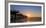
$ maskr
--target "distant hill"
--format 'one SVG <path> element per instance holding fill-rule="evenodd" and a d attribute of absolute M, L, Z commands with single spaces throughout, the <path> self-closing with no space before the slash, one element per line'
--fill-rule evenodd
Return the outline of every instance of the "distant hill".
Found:
<path fill-rule="evenodd" d="M 18 11 L 11 11 L 10 15 L 11 13 L 10 17 L 11 16 L 10 20 L 11 18 L 11 23 L 21 22 L 25 22 L 27 17 L 28 16 L 26 16 L 22 14 Z"/>

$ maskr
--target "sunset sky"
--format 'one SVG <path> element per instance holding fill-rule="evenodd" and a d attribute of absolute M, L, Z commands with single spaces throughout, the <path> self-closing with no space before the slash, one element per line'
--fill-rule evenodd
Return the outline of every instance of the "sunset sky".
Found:
<path fill-rule="evenodd" d="M 21 14 L 22 13 L 24 15 L 28 16 L 29 17 L 41 17 L 41 6 L 28 6 L 24 5 L 26 6 L 22 5 L 12 5 L 10 6 L 12 11 L 13 10 L 16 11 L 14 10 L 19 10 Z"/>

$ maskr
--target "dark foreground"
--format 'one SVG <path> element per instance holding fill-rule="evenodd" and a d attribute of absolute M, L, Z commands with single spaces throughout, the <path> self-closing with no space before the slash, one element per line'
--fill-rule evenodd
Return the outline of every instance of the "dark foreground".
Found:
<path fill-rule="evenodd" d="M 33 17 L 29 18 L 24 18 L 17 20 L 18 19 L 14 20 L 16 19 L 12 20 L 11 19 L 11 23 L 20 23 L 30 21 L 30 22 L 34 22 L 41 21 L 41 18 L 39 17 Z"/>

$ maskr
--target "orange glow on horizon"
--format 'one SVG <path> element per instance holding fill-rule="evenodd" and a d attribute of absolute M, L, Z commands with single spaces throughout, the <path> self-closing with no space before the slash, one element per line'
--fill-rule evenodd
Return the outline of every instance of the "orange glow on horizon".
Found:
<path fill-rule="evenodd" d="M 31 14 L 26 14 L 27 17 L 31 17 Z"/>

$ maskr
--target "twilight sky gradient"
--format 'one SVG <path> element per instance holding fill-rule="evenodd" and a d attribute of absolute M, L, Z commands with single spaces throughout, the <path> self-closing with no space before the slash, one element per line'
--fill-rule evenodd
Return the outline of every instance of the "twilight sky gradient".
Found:
<path fill-rule="evenodd" d="M 41 17 L 41 6 L 28 6 L 24 5 L 26 6 L 22 5 L 12 5 L 10 6 L 12 11 L 15 10 L 13 11 L 17 10 L 21 11 L 19 12 L 22 13 L 24 15 L 32 17 Z"/>

